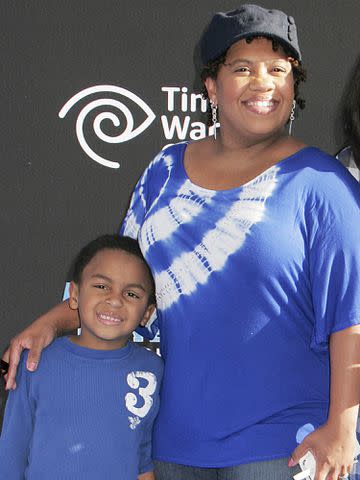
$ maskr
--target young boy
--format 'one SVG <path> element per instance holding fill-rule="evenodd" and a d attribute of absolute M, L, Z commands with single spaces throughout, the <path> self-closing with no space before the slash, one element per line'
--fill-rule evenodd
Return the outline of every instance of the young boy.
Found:
<path fill-rule="evenodd" d="M 161 358 L 127 340 L 137 326 L 146 324 L 155 308 L 154 285 L 151 273 L 135 240 L 117 235 L 105 235 L 91 242 L 82 249 L 75 261 L 70 289 L 69 308 L 78 310 L 81 326 L 81 336 L 61 337 L 44 351 L 41 364 L 36 372 L 31 373 L 25 369 L 26 360 L 23 356 L 17 382 L 18 388 L 9 394 L 0 443 L 0 479 L 13 480 L 100 480 L 153 480 L 151 456 L 151 436 L 153 422 L 159 407 L 158 393 L 163 370 Z"/>

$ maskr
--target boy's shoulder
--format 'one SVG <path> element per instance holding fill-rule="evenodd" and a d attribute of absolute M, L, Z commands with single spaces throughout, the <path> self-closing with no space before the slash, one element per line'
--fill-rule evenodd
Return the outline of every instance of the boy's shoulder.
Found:
<path fill-rule="evenodd" d="M 62 348 L 61 346 L 63 342 L 63 337 L 58 337 L 60 338 L 57 338 L 42 350 L 41 355 L 40 364 L 42 361 L 57 355 L 61 352 Z M 28 355 L 30 350 L 24 349 L 21 355 L 21 361 L 23 364 L 27 362 Z"/>
<path fill-rule="evenodd" d="M 142 346 L 135 343 L 131 343 L 132 348 L 134 357 L 135 360 L 146 365 L 151 366 L 162 372 L 163 368 L 163 361 L 161 357 L 155 353 Z"/>
<path fill-rule="evenodd" d="M 138 358 L 145 359 L 148 361 L 152 361 L 159 364 L 162 364 L 163 362 L 162 358 L 154 352 L 153 351 L 146 348 L 145 347 L 134 342 L 130 342 L 133 350 L 133 354 Z"/>
<path fill-rule="evenodd" d="M 86 366 L 89 361 L 93 362 L 94 358 L 83 357 L 79 354 L 75 355 L 73 351 L 76 347 L 70 343 L 65 337 L 56 338 L 50 345 L 43 349 L 38 367 L 35 372 L 28 372 L 26 366 L 29 350 L 24 350 L 21 357 L 20 368 L 31 376 L 39 377 L 43 374 L 46 375 L 55 368 L 61 370 L 69 368 L 72 369 L 75 363 L 81 361 L 81 364 Z M 122 362 L 125 360 L 124 366 L 127 365 L 126 369 L 130 365 L 138 370 L 147 370 L 152 369 L 157 376 L 161 378 L 163 371 L 163 361 L 160 356 L 142 346 L 135 343 L 130 343 L 131 354 L 123 359 L 118 360 Z"/>
<path fill-rule="evenodd" d="M 34 371 L 29 371 L 26 367 L 27 362 L 29 353 L 29 349 L 24 349 L 21 354 L 17 376 L 18 380 L 22 375 L 30 379 L 34 379 L 42 376 L 44 372 L 47 372 L 48 368 L 53 364 L 58 363 L 59 359 L 63 354 L 63 350 L 61 346 L 62 341 L 61 338 L 58 338 L 42 350 L 41 357 L 37 369 Z"/>

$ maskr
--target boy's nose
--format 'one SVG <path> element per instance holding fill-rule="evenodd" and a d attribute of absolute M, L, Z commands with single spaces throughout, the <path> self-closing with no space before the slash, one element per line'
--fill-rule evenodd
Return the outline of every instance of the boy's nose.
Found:
<path fill-rule="evenodd" d="M 111 294 L 106 300 L 108 304 L 118 308 L 123 306 L 123 298 L 119 295 Z"/>

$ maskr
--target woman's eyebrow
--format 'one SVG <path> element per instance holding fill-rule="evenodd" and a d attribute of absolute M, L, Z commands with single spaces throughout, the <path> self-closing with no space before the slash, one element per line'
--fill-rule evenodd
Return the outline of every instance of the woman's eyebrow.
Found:
<path fill-rule="evenodd" d="M 232 65 L 238 63 L 245 63 L 250 64 L 254 63 L 254 62 L 248 59 L 244 58 L 245 59 L 239 58 L 238 58 L 228 62 L 224 62 L 225 65 Z"/>
<path fill-rule="evenodd" d="M 269 63 L 279 62 L 280 61 L 286 62 L 289 60 L 280 57 L 279 58 L 268 60 L 252 60 L 244 58 L 237 58 L 231 61 L 226 61 L 225 60 L 224 65 L 229 65 L 231 66 L 238 63 L 244 64 L 248 64 L 250 65 L 255 64 L 260 62 Z"/>

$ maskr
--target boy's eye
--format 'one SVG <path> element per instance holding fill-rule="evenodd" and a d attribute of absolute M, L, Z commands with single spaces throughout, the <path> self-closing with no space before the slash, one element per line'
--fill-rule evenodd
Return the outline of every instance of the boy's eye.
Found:
<path fill-rule="evenodd" d="M 102 284 L 97 284 L 93 286 L 98 289 L 104 290 L 108 288 L 106 285 Z"/>
<path fill-rule="evenodd" d="M 138 299 L 140 298 L 139 295 L 138 296 L 135 292 L 129 291 L 130 292 L 126 292 L 126 296 L 131 298 Z"/>

